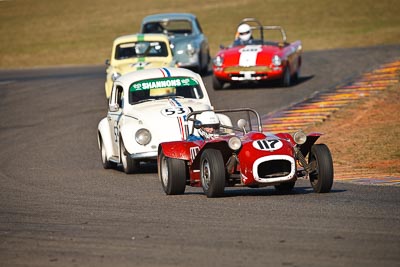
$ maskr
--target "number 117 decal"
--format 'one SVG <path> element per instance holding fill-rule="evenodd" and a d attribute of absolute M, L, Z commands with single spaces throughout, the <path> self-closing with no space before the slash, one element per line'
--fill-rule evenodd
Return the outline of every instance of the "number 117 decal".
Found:
<path fill-rule="evenodd" d="M 253 142 L 253 147 L 260 150 L 266 150 L 271 151 L 280 149 L 283 145 L 281 141 L 277 139 L 275 139 L 269 140 L 265 139 L 263 140 L 258 140 Z"/>

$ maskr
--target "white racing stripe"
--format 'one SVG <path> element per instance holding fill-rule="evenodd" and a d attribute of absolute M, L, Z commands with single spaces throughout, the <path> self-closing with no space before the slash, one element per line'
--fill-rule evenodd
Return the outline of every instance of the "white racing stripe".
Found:
<path fill-rule="evenodd" d="M 262 45 L 248 45 L 238 51 L 240 52 L 239 66 L 247 67 L 256 65 L 257 57 L 259 52 L 262 51 L 261 46 Z"/>

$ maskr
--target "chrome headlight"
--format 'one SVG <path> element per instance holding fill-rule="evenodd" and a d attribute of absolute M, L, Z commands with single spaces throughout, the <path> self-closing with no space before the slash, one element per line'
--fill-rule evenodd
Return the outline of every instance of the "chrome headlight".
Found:
<path fill-rule="evenodd" d="M 187 45 L 187 50 L 186 50 L 188 55 L 190 56 L 194 55 L 196 51 L 194 46 L 190 43 L 188 44 Z"/>
<path fill-rule="evenodd" d="M 223 64 L 223 58 L 220 56 L 218 56 L 213 59 L 213 64 L 217 67 L 221 67 Z"/>
<path fill-rule="evenodd" d="M 233 150 L 236 151 L 240 149 L 242 145 L 241 141 L 238 137 L 234 136 L 230 138 L 228 142 L 228 146 Z"/>
<path fill-rule="evenodd" d="M 146 145 L 150 143 L 151 139 L 151 132 L 150 134 L 149 130 L 143 128 L 141 129 L 140 129 L 136 132 L 135 137 L 136 142 L 141 145 Z"/>
<path fill-rule="evenodd" d="M 278 55 L 274 55 L 272 59 L 272 63 L 276 66 L 280 66 L 282 64 L 282 60 L 281 59 Z"/>
<path fill-rule="evenodd" d="M 307 138 L 306 134 L 302 131 L 298 131 L 293 134 L 293 138 L 296 143 L 300 145 L 305 143 L 307 139 Z"/>
<path fill-rule="evenodd" d="M 120 78 L 121 74 L 117 72 L 113 72 L 111 76 L 112 81 L 115 81 L 119 76 Z"/>

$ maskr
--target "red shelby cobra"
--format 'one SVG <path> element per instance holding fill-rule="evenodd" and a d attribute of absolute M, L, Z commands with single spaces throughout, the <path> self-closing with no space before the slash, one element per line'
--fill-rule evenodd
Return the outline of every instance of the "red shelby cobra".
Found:
<path fill-rule="evenodd" d="M 250 44 L 245 45 L 235 42 L 230 46 L 226 48 L 221 45 L 221 49 L 213 60 L 213 85 L 214 89 L 222 89 L 225 83 L 235 83 L 243 81 L 256 81 L 279 80 L 282 86 L 286 87 L 292 85 L 292 83 L 298 79 L 302 62 L 301 56 L 302 52 L 302 44 L 299 40 L 292 43 L 287 42 L 284 29 L 280 26 L 263 26 L 258 20 L 251 18 L 247 18 L 242 20 L 239 26 L 243 24 L 248 24 L 254 36 Z M 279 36 L 279 40 L 265 40 L 270 36 L 275 38 Z"/>
<path fill-rule="evenodd" d="M 189 114 L 186 120 L 187 140 L 160 143 L 158 150 L 158 173 L 163 189 L 167 195 L 183 194 L 186 186 L 202 187 L 207 197 L 218 197 L 223 195 L 225 187 L 241 186 L 254 187 L 274 186 L 277 191 L 288 192 L 292 190 L 298 177 L 308 178 L 315 192 L 320 193 L 330 192 L 333 182 L 333 164 L 331 154 L 326 144 L 314 144 L 321 134 L 313 133 L 306 135 L 300 131 L 293 134 L 285 133 L 274 134 L 270 133 L 263 133 L 259 115 L 255 110 L 247 108 L 241 109 L 217 110 L 213 111 L 220 117 L 218 132 L 208 139 L 197 138 L 191 141 L 191 137 L 204 125 L 197 119 L 204 111 L 195 111 Z M 239 118 L 237 127 L 233 127 L 231 121 Z"/>

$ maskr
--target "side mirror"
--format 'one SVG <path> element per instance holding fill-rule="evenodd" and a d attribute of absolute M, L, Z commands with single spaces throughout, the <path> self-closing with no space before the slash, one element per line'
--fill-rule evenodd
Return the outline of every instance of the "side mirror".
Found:
<path fill-rule="evenodd" d="M 246 133 L 245 126 L 247 125 L 247 121 L 244 119 L 239 119 L 237 123 L 237 126 L 245 132 L 243 133 Z"/>
<path fill-rule="evenodd" d="M 105 65 L 108 66 L 110 65 L 110 60 L 108 59 L 105 60 Z"/>
<path fill-rule="evenodd" d="M 225 46 L 221 44 L 219 46 L 220 49 L 225 49 Z"/>
<path fill-rule="evenodd" d="M 119 110 L 120 106 L 118 105 L 120 104 L 114 103 L 109 105 L 109 109 L 111 112 L 115 112 Z"/>

